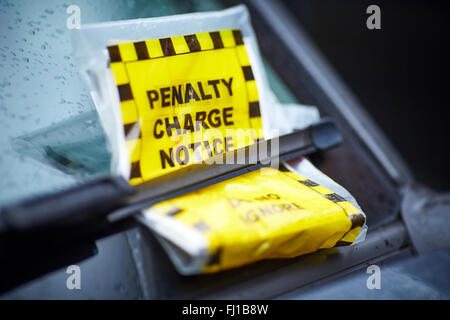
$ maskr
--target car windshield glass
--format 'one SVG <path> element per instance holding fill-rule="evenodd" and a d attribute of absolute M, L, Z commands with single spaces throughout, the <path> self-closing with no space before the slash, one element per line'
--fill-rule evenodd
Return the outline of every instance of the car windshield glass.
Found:
<path fill-rule="evenodd" d="M 70 15 L 69 3 L 48 0 L 36 1 L 29 0 L 9 1 L 1 0 L 0 5 L 1 36 L 0 49 L 0 176 L 0 205 L 16 201 L 43 193 L 65 188 L 85 180 L 108 173 L 110 157 L 103 132 L 98 119 L 87 84 L 80 77 L 77 64 L 71 56 L 72 48 L 67 20 Z M 91 1 L 81 0 L 76 3 L 80 10 L 80 20 L 81 24 L 151 17 L 191 12 L 222 9 L 223 5 L 217 1 L 173 0 L 121 0 L 112 2 L 107 0 Z M 270 67 L 266 66 L 271 86 L 281 102 L 295 102 L 293 95 L 289 92 Z M 73 159 L 79 160 L 72 164 Z"/>

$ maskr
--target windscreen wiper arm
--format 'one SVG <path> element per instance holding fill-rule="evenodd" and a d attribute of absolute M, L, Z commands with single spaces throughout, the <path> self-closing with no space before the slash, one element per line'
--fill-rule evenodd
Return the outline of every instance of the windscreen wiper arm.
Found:
<path fill-rule="evenodd" d="M 145 182 L 135 187 L 130 186 L 122 177 L 105 177 L 55 193 L 49 194 L 4 207 L 0 210 L 0 233 L 28 231 L 45 228 L 79 226 L 101 218 L 105 218 L 112 223 L 130 216 L 154 204 L 258 169 L 315 152 L 328 149 L 337 145 L 341 142 L 342 138 L 333 122 L 329 120 L 323 120 L 307 128 L 272 139 L 260 141 L 252 145 L 223 154 L 212 159 L 212 164 L 203 163 L 190 165 L 186 167 Z M 230 163 L 229 159 L 239 160 Z"/>

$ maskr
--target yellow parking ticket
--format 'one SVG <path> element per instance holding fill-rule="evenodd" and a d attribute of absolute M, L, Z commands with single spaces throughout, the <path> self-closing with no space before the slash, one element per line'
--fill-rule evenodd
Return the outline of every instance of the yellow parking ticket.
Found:
<path fill-rule="evenodd" d="M 244 4 L 224 10 L 86 25 L 74 31 L 74 46 L 82 73 L 89 79 L 95 106 L 111 150 L 111 173 L 126 177 L 133 186 L 169 173 L 176 175 L 178 169 L 195 163 L 212 164 L 233 164 L 248 160 L 250 152 L 269 153 L 269 149 L 248 147 L 249 153 L 237 154 L 235 158 L 220 156 L 228 152 L 251 145 L 265 138 L 278 136 L 274 131 L 289 132 L 298 126 L 287 118 L 294 114 L 299 123 L 311 122 L 302 118 L 304 111 L 281 113 L 287 111 L 273 99 L 258 48 L 257 40 L 250 22 L 250 14 Z M 289 166 L 280 164 L 279 168 L 265 168 L 239 176 L 157 204 L 142 211 L 137 217 L 152 230 L 181 274 L 201 274 L 232 268 L 263 259 L 294 257 L 320 249 L 353 244 L 365 235 L 365 216 L 348 194 L 338 194 L 306 178 L 319 179 L 331 189 L 343 191 L 309 165 L 298 167 L 305 176 L 298 175 Z"/>
<path fill-rule="evenodd" d="M 242 35 L 240 30 L 221 30 L 208 32 L 134 42 L 119 43 L 108 47 L 110 65 L 120 98 L 120 104 L 127 148 L 131 163 L 130 183 L 135 184 L 151 179 L 185 165 L 200 161 L 255 142 L 262 137 L 262 125 L 257 86 Z M 235 135 L 227 134 L 227 129 L 238 129 L 249 132 L 246 139 L 238 139 Z"/>
<path fill-rule="evenodd" d="M 119 42 L 108 45 L 109 71 L 114 80 L 120 102 L 120 111 L 126 146 L 131 166 L 130 184 L 138 184 L 194 163 L 216 158 L 222 154 L 251 144 L 264 138 L 258 89 L 247 49 L 255 49 L 249 44 L 246 48 L 245 39 L 239 29 L 221 30 L 130 42 Z M 143 212 L 140 219 L 151 228 L 180 272 L 184 274 L 210 273 L 264 259 L 293 257 L 320 249 L 353 244 L 365 223 L 365 215 L 339 195 L 281 165 L 279 169 L 269 168 L 248 173 L 155 205 Z"/>
<path fill-rule="evenodd" d="M 316 183 L 293 172 L 282 165 L 278 170 L 271 168 L 264 169 L 274 172 L 263 174 L 258 170 L 158 204 L 148 209 L 144 213 L 142 221 L 156 232 L 180 272 L 185 274 L 206 273 L 236 267 L 259 260 L 273 258 L 287 258 L 313 252 L 319 249 L 351 244 L 356 238 L 365 222 L 365 215 L 354 206 L 339 195 Z"/>

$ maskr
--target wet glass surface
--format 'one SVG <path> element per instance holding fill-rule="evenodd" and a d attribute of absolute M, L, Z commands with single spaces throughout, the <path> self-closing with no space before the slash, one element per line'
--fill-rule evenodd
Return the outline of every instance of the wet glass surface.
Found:
<path fill-rule="evenodd" d="M 71 3 L 47 0 L 39 1 L 26 0 L 16 1 L 0 0 L 0 7 L 0 164 L 0 205 L 37 194 L 67 187 L 78 182 L 80 177 L 72 173 L 80 169 L 82 177 L 105 173 L 108 166 L 108 151 L 88 88 L 79 75 L 76 63 L 71 56 L 72 49 L 69 30 L 65 24 L 69 15 L 66 11 Z M 149 17 L 187 12 L 218 9 L 219 5 L 213 1 L 161 1 L 131 0 L 115 1 L 113 6 L 108 0 L 94 1 L 82 1 L 76 3 L 80 9 L 81 24 L 127 19 Z M 65 163 L 64 156 L 70 153 L 74 154 L 78 150 L 92 159 L 80 158 L 80 162 L 73 165 L 72 171 L 58 169 L 58 162 Z M 90 133 L 92 138 L 83 144 L 80 135 Z M 102 159 L 96 164 L 88 161 L 96 158 Z M 82 161 L 88 168 L 79 168 Z M 52 141 L 51 147 L 45 144 Z M 24 139 L 14 140 L 19 137 Z"/>
<path fill-rule="evenodd" d="M 88 88 L 79 75 L 77 64 L 71 56 L 72 48 L 69 30 L 65 24 L 70 15 L 65 11 L 72 3 L 47 0 L 39 1 L 26 0 L 14 1 L 0 0 L 0 165 L 0 205 L 12 202 L 38 194 L 65 188 L 85 179 L 108 173 L 109 153 Z M 81 24 L 158 16 L 189 12 L 221 9 L 222 5 L 215 1 L 195 1 L 127 0 L 115 1 L 113 6 L 108 0 L 92 1 L 81 0 L 76 3 L 79 7 Z M 295 100 L 276 76 L 272 70 L 268 70 L 269 80 L 281 102 L 294 102 Z M 74 162 L 67 165 L 68 161 Z"/>

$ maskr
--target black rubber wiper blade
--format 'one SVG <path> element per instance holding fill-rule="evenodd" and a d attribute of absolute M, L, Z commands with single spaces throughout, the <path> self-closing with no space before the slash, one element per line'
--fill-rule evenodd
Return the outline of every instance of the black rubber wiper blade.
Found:
<path fill-rule="evenodd" d="M 341 136 L 333 122 L 325 119 L 303 130 L 298 131 L 269 140 L 264 140 L 252 145 L 229 152 L 199 164 L 193 164 L 148 181 L 134 187 L 130 186 L 122 177 L 107 177 L 95 180 L 58 192 L 49 194 L 4 207 L 0 210 L 0 233 L 12 231 L 28 231 L 40 228 L 51 228 L 61 226 L 78 226 L 105 218 L 112 223 L 128 217 L 154 204 L 249 172 L 284 161 L 307 155 L 317 151 L 326 150 L 339 144 L 342 140 Z M 230 163 L 225 159 L 241 159 L 236 163 Z M 259 153 L 258 150 L 269 151 Z"/>

